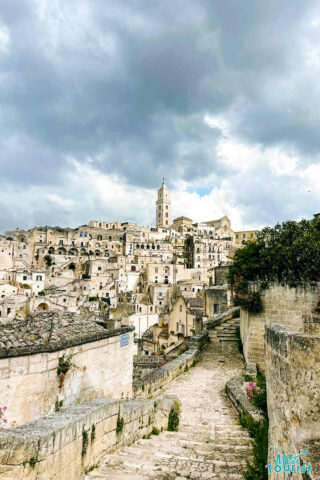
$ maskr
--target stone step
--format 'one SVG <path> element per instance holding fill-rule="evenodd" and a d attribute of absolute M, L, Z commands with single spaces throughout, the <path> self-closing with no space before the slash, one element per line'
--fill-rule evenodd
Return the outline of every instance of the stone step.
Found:
<path fill-rule="evenodd" d="M 223 394 L 226 381 L 236 375 L 240 375 L 243 367 L 241 356 L 233 345 L 235 338 L 235 327 L 230 321 L 217 330 L 210 330 L 209 335 L 212 342 L 206 348 L 198 364 L 166 387 L 165 395 L 178 395 L 181 402 L 182 413 L 178 432 L 163 432 L 148 439 L 140 439 L 130 446 L 124 446 L 115 451 L 104 456 L 98 469 L 84 476 L 84 480 L 187 480 L 185 478 L 207 480 L 221 479 L 230 480 L 239 480 L 243 478 L 242 472 L 246 469 L 246 461 L 252 458 L 251 441 L 247 431 L 240 426 L 238 416 Z"/>

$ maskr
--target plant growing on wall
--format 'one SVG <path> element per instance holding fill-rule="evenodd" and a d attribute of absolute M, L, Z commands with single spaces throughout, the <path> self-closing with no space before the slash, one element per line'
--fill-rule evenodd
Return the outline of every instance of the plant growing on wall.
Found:
<path fill-rule="evenodd" d="M 85 429 L 83 429 L 82 434 L 82 447 L 81 456 L 82 458 L 86 455 L 89 442 L 89 438 L 88 433 Z"/>
<path fill-rule="evenodd" d="M 59 389 L 61 390 L 63 386 L 65 378 L 66 375 L 71 368 L 77 368 L 77 366 L 76 365 L 72 363 L 72 359 L 73 355 L 72 354 L 65 356 L 64 354 L 63 356 L 59 358 L 59 362 L 57 370 L 57 375 L 59 379 Z"/>
<path fill-rule="evenodd" d="M 8 421 L 7 414 L 7 407 L 5 406 L 1 407 L 0 408 L 0 428 L 13 427 L 16 425 L 16 421 L 10 422 Z"/>
<path fill-rule="evenodd" d="M 118 413 L 116 429 L 116 433 L 119 434 L 123 431 L 124 425 L 124 420 L 120 415 L 120 410 Z"/>
<path fill-rule="evenodd" d="M 167 430 L 170 431 L 178 431 L 179 424 L 180 418 L 180 405 L 179 401 L 176 400 L 170 410 L 168 420 L 168 426 Z"/>

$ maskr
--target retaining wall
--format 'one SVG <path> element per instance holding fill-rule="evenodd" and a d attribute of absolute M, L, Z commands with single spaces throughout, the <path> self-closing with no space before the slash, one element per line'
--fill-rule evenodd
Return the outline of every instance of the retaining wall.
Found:
<path fill-rule="evenodd" d="M 103 454 L 122 444 L 128 445 L 147 434 L 151 433 L 155 425 L 159 430 L 167 428 L 169 412 L 175 401 L 175 397 L 164 397 L 156 400 L 140 399 L 122 403 L 116 399 L 98 398 L 65 409 L 49 416 L 14 429 L 0 430 L 0 480 L 79 480 L 82 473 L 97 465 Z M 118 417 L 124 420 L 122 432 L 116 432 Z"/>
<path fill-rule="evenodd" d="M 319 407 L 320 385 L 320 336 L 312 336 L 307 334 L 293 333 L 284 328 L 277 325 L 267 325 L 266 330 L 266 373 L 269 423 L 269 458 L 268 463 L 275 465 L 277 453 L 288 453 L 293 456 L 298 454 L 310 442 L 314 445 L 319 444 L 320 434 L 320 412 Z M 305 464 L 312 463 L 314 472 L 316 463 L 319 463 L 319 447 L 314 459 L 312 456 L 312 449 L 308 446 L 309 453 L 303 460 Z M 294 474 L 278 477 L 273 472 L 274 478 L 302 478 L 301 474 Z M 317 475 L 305 478 L 320 478 L 320 468 Z"/>
<path fill-rule="evenodd" d="M 264 373 L 265 370 L 265 360 L 264 343 L 265 325 L 273 323 L 284 326 L 291 332 L 304 332 L 304 319 L 311 311 L 315 306 L 320 287 L 319 285 L 308 285 L 295 288 L 274 284 L 267 289 L 261 292 L 262 299 L 264 306 L 264 311 L 259 314 L 255 314 L 249 313 L 241 309 L 240 324 L 241 338 L 243 345 L 243 351 L 246 362 L 255 362 Z"/>

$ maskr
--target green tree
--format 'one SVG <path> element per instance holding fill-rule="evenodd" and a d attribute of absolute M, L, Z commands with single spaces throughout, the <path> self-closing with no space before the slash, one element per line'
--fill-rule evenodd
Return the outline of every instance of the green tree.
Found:
<path fill-rule="evenodd" d="M 259 292 L 250 292 L 249 281 L 258 281 L 263 289 L 270 282 L 278 282 L 284 285 L 295 286 L 302 284 L 320 281 L 320 220 L 316 218 L 312 220 L 290 221 L 276 224 L 273 228 L 269 227 L 263 229 L 257 236 L 256 240 L 247 242 L 245 247 L 236 251 L 232 264 L 229 269 L 228 276 L 229 282 L 234 285 L 236 302 L 251 311 L 251 307 L 259 309 Z"/>

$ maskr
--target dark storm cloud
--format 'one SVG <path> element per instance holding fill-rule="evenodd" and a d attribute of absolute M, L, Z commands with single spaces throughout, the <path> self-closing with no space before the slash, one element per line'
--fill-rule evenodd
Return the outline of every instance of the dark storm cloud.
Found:
<path fill-rule="evenodd" d="M 295 0 L 290 2 L 233 0 L 213 1 L 182 0 L 142 1 L 79 0 L 49 2 L 33 0 L 0 0 L 0 31 L 8 30 L 8 45 L 0 49 L 0 137 L 2 181 L 17 188 L 26 185 L 61 185 L 67 166 L 67 157 L 73 157 L 83 163 L 90 161 L 94 168 L 106 174 L 116 174 L 124 183 L 156 188 L 162 175 L 196 184 L 209 176 L 213 177 L 216 184 L 233 173 L 217 154 L 217 148 L 223 132 L 208 127 L 203 121 L 205 114 L 225 116 L 229 120 L 231 133 L 249 144 L 259 142 L 263 147 L 284 145 L 302 152 L 305 163 L 311 162 L 320 150 L 317 113 L 320 96 L 316 69 L 309 65 L 307 53 L 319 40 L 318 30 L 310 24 L 320 13 L 316 11 L 316 2 Z M 276 205 L 272 204 L 269 210 L 276 216 Z"/>

